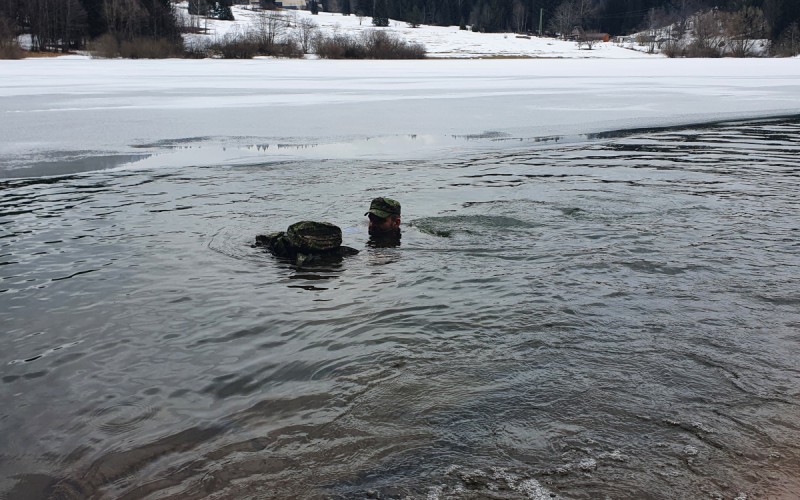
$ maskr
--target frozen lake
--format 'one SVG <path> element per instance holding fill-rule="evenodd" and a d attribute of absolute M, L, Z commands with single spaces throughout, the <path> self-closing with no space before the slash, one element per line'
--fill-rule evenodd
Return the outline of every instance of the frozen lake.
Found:
<path fill-rule="evenodd" d="M 0 322 L 3 326 L 0 392 L 0 493 L 13 498 L 161 498 L 328 497 L 341 498 L 611 498 L 789 497 L 799 489 L 800 408 L 800 259 L 797 191 L 800 187 L 800 83 L 796 61 L 683 61 L 430 61 L 406 63 L 299 61 L 124 62 L 67 59 L 0 64 L 0 159 Z M 341 225 L 345 243 L 362 251 L 338 265 L 297 269 L 251 246 L 255 236 L 309 217 Z M 366 248 L 366 206 L 380 194 L 403 202 L 403 243 L 397 248 Z"/>
<path fill-rule="evenodd" d="M 341 144 L 325 153 L 305 152 L 320 158 L 424 156 L 432 152 L 425 141 L 417 141 L 414 147 L 360 147 L 369 139 L 415 135 L 433 137 L 434 150 L 442 137 L 483 135 L 526 141 L 640 127 L 664 126 L 800 113 L 800 58 L 751 60 L 678 60 L 656 59 L 595 60 L 540 59 L 522 60 L 333 61 L 275 60 L 232 61 L 212 60 L 125 61 L 59 58 L 55 60 L 25 60 L 0 63 L 0 134 L 0 175 L 22 177 L 109 167 L 131 162 L 131 156 L 172 151 L 177 143 L 200 143 L 227 146 Z M 239 155 L 213 155 L 211 163 L 239 161 Z"/>

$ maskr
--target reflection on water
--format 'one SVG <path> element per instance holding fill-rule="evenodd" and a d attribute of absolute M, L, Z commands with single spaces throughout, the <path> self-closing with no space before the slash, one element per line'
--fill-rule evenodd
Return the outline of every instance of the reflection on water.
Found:
<path fill-rule="evenodd" d="M 800 488 L 799 372 L 796 363 L 800 334 L 800 202 L 800 122 L 794 119 L 629 133 L 594 141 L 483 150 L 445 146 L 441 155 L 395 160 L 242 159 L 199 168 L 166 155 L 165 167 L 0 181 L 0 322 L 3 326 L 0 392 L 0 491 L 10 498 L 207 498 L 331 497 L 338 498 L 707 498 L 791 498 Z M 344 243 L 362 251 L 335 264 L 298 267 L 252 247 L 252 238 L 309 218 L 330 220 L 343 227 Z M 377 245 L 369 239 L 363 208 L 377 195 L 390 195 L 404 204 L 403 245 Z"/>
<path fill-rule="evenodd" d="M 37 155 L 13 159 L 4 158 L 2 163 L 4 168 L 0 168 L 0 179 L 22 179 L 62 175 L 66 173 L 70 174 L 110 169 L 146 159 L 151 155 L 145 154 L 97 154 L 91 151 L 69 151 L 61 152 L 55 151 L 45 157 Z"/>

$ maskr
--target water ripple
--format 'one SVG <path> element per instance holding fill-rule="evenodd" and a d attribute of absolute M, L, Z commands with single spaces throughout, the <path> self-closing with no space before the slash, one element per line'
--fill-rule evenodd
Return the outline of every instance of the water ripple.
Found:
<path fill-rule="evenodd" d="M 686 497 L 790 497 L 798 490 L 800 373 L 796 366 L 800 296 L 798 199 L 800 126 L 796 119 L 618 133 L 567 144 L 560 141 L 496 150 L 452 150 L 442 157 L 404 162 L 313 160 L 78 174 L 60 177 L 0 180 L 0 324 L 4 325 L 2 395 L 0 446 L 0 491 L 12 498 L 93 497 L 334 497 L 660 498 L 667 491 Z M 362 251 L 338 264 L 300 269 L 253 246 L 253 237 L 310 217 L 334 221 L 343 228 L 344 243 Z M 367 247 L 364 208 L 374 196 L 391 194 L 403 202 L 403 238 L 398 248 Z M 190 142 L 202 151 L 204 137 Z"/>

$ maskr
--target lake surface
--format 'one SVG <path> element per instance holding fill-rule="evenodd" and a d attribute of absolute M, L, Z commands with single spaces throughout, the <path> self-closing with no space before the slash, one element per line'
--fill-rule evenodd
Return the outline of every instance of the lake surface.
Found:
<path fill-rule="evenodd" d="M 238 145 L 221 156 L 238 160 L 196 163 L 223 150 L 202 140 L 164 146 L 164 152 L 114 170 L 80 172 L 106 164 L 104 157 L 28 167 L 27 177 L 0 180 L 0 353 L 0 494 L 12 498 L 266 498 L 271 497 L 404 498 L 792 498 L 800 488 L 800 117 L 670 129 L 629 131 L 584 138 L 508 141 L 494 136 L 442 138 L 437 153 L 418 158 L 356 160 L 271 156 L 260 144 Z M 362 250 L 338 264 L 298 269 L 251 246 L 256 234 L 276 231 L 304 218 L 334 222 L 343 228 L 345 244 Z M 365 210 L 374 196 L 390 196 L 403 202 L 403 240 L 397 248 L 367 247 Z M 409 150 L 426 137 L 400 137 Z"/>

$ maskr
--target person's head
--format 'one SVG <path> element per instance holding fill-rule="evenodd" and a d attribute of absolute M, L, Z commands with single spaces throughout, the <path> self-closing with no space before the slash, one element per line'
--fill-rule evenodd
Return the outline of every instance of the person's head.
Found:
<path fill-rule="evenodd" d="M 388 233 L 399 232 L 401 221 L 401 206 L 399 202 L 388 198 L 379 197 L 372 200 L 369 210 L 365 215 L 369 217 L 369 234 L 384 234 Z"/>

